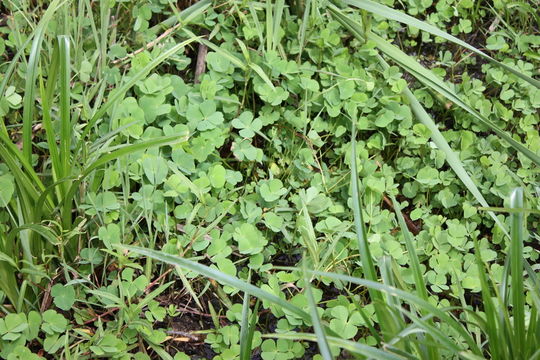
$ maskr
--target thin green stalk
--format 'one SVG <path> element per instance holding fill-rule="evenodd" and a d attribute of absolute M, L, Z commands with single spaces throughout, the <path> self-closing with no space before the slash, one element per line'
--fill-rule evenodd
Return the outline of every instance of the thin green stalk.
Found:
<path fill-rule="evenodd" d="M 52 0 L 35 30 L 29 57 L 28 61 L 25 85 L 25 89 L 23 103 L 23 133 L 22 137 L 23 141 L 23 158 L 29 163 L 31 163 L 32 157 L 32 125 L 34 120 L 35 102 L 35 83 L 38 72 L 38 66 L 44 34 L 51 19 L 60 6 L 62 0 Z"/>
<path fill-rule="evenodd" d="M 71 168 L 70 157 L 71 159 L 71 145 L 72 129 L 70 117 L 70 47 L 69 36 L 63 35 L 58 37 L 59 61 L 59 83 L 60 101 L 59 105 L 60 119 L 60 168 L 60 177 L 63 178 L 70 176 Z M 66 194 L 69 184 L 64 182 L 61 186 L 63 190 L 61 193 Z M 65 221 L 63 225 L 68 225 Z"/>
<path fill-rule="evenodd" d="M 510 263 L 512 308 L 516 355 L 515 353 L 513 357 L 521 358 L 526 350 L 524 347 L 525 337 L 525 303 L 524 284 L 523 245 L 524 238 L 523 229 L 523 213 L 513 213 L 511 216 L 511 224 Z M 510 207 L 515 208 L 523 208 L 523 188 L 515 188 L 510 197 Z"/>
<path fill-rule="evenodd" d="M 354 220 L 357 242 L 362 264 L 362 269 L 365 276 L 368 280 L 376 282 L 378 281 L 377 273 L 373 261 L 368 242 L 361 209 L 360 191 L 358 179 L 358 173 L 356 163 L 357 159 L 356 152 L 356 122 L 354 118 L 352 124 L 351 147 L 351 159 L 350 163 L 351 169 L 351 181 L 352 197 Z M 375 289 L 369 288 L 369 294 L 374 305 L 378 320 L 383 332 L 383 338 L 390 338 L 397 330 L 398 326 L 395 323 L 393 318 L 384 308 L 384 299 L 381 293 Z"/>

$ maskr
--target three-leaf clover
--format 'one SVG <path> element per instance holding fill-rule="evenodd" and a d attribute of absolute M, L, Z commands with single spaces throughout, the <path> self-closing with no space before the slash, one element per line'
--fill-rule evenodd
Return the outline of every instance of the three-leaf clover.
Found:
<path fill-rule="evenodd" d="M 66 330 L 68 323 L 67 319 L 62 315 L 53 310 L 48 310 L 43 313 L 43 322 L 41 327 L 43 332 L 49 335 L 53 335 L 55 334 L 64 332 Z"/>
<path fill-rule="evenodd" d="M 231 148 L 235 156 L 241 161 L 245 160 L 261 162 L 263 157 L 263 153 L 261 149 L 253 146 L 250 141 L 244 140 L 245 141 L 233 142 L 233 143 Z"/>
<path fill-rule="evenodd" d="M 353 338 L 356 334 L 358 330 L 358 326 L 362 324 L 362 319 L 361 314 L 355 311 L 350 313 L 346 306 L 339 305 L 331 309 L 331 314 L 334 318 L 330 322 L 330 328 L 338 334 L 342 335 L 345 339 L 349 339 Z"/>
<path fill-rule="evenodd" d="M 25 314 L 21 313 L 22 314 L 9 314 L 4 318 L 0 320 L 0 335 L 2 340 L 10 341 L 14 341 L 21 337 L 23 332 L 27 329 L 28 323 Z"/>
<path fill-rule="evenodd" d="M 274 179 L 270 180 L 262 181 L 259 188 L 259 192 L 263 199 L 268 202 L 272 202 L 279 199 L 283 195 L 287 193 L 287 189 L 283 188 L 283 183 L 278 179 Z"/>
<path fill-rule="evenodd" d="M 253 113 L 249 111 L 244 111 L 239 117 L 232 120 L 231 125 L 237 129 L 240 129 L 239 133 L 242 137 L 247 138 L 252 138 L 256 132 L 260 131 L 262 127 L 262 121 L 258 118 L 254 119 Z"/>
<path fill-rule="evenodd" d="M 144 155 L 142 162 L 142 166 L 145 174 L 148 179 L 151 183 L 155 185 L 160 184 L 164 182 L 169 170 L 167 163 L 165 159 L 159 156 L 149 155 Z"/>
<path fill-rule="evenodd" d="M 248 223 L 244 223 L 236 228 L 235 232 L 233 233 L 233 237 L 238 244 L 238 248 L 240 253 L 245 254 L 256 254 L 262 251 L 264 247 L 269 242 L 258 229 L 253 225 Z"/>
<path fill-rule="evenodd" d="M 281 87 L 279 86 L 272 88 L 266 83 L 263 83 L 255 86 L 255 91 L 260 95 L 261 99 L 273 106 L 276 106 L 280 104 L 289 97 L 289 93 Z"/>
<path fill-rule="evenodd" d="M 212 100 L 206 100 L 199 104 L 190 104 L 187 110 L 186 115 L 190 123 L 194 123 L 197 129 L 201 131 L 210 130 L 215 128 L 222 124 L 224 120 L 223 114 L 216 110 L 216 103 Z"/>

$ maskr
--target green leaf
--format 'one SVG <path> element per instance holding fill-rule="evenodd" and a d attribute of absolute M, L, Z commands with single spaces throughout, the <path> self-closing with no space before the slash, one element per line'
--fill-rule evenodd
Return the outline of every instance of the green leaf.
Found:
<path fill-rule="evenodd" d="M 416 180 L 422 184 L 428 186 L 433 186 L 438 184 L 441 182 L 439 178 L 439 174 L 437 170 L 431 167 L 427 166 L 426 166 L 419 170 L 417 175 Z"/>
<path fill-rule="evenodd" d="M 252 138 L 256 132 L 260 131 L 262 127 L 262 121 L 258 118 L 254 119 L 253 114 L 249 111 L 247 111 L 242 113 L 239 117 L 234 119 L 231 123 L 232 126 L 238 129 L 240 129 L 239 133 L 242 137 L 247 138 Z"/>
<path fill-rule="evenodd" d="M 225 185 L 226 177 L 226 169 L 221 165 L 219 164 L 214 166 L 210 169 L 208 173 L 208 177 L 212 186 L 215 188 L 221 188 Z"/>
<path fill-rule="evenodd" d="M 282 196 L 287 193 L 287 189 L 283 188 L 283 183 L 278 179 L 273 179 L 271 180 L 266 180 L 261 182 L 259 186 L 259 191 L 264 200 L 268 202 L 272 202 L 278 200 Z"/>
<path fill-rule="evenodd" d="M 15 190 L 14 179 L 10 174 L 6 174 L 1 176 L 0 177 L 0 207 L 6 207 L 9 203 L 13 195 Z"/>
<path fill-rule="evenodd" d="M 233 237 L 238 244 L 238 248 L 240 253 L 245 254 L 256 254 L 262 251 L 263 247 L 269 242 L 258 229 L 253 225 L 248 223 L 244 223 L 235 229 Z"/>
<path fill-rule="evenodd" d="M 54 300 L 54 304 L 61 309 L 66 311 L 70 310 L 75 302 L 75 291 L 73 286 L 67 285 L 57 284 L 52 287 L 51 292 L 52 297 L 53 296 Z"/>
<path fill-rule="evenodd" d="M 167 176 L 169 169 L 166 160 L 159 156 L 149 155 L 148 154 L 143 157 L 142 164 L 145 175 L 152 184 L 156 185 L 160 184 L 164 182 Z"/>

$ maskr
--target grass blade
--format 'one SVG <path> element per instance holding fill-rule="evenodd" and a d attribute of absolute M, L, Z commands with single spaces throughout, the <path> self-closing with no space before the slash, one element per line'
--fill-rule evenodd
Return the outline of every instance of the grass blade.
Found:
<path fill-rule="evenodd" d="M 325 331 L 320 321 L 319 316 L 317 309 L 317 305 L 315 302 L 311 285 L 311 281 L 306 271 L 307 267 L 306 263 L 307 262 L 303 261 L 303 277 L 305 285 L 306 295 L 308 302 L 311 317 L 314 330 L 316 335 L 320 353 L 324 360 L 332 360 L 333 358 L 332 354 L 329 347 Z"/>
<path fill-rule="evenodd" d="M 251 353 L 251 341 L 248 340 L 249 334 L 249 309 L 250 295 L 246 293 L 244 295 L 242 307 L 242 314 L 240 336 L 240 360 L 249 360 Z"/>
<path fill-rule="evenodd" d="M 373 359 L 392 360 L 402 360 L 403 357 L 366 345 L 354 341 L 346 340 L 336 337 L 328 336 L 327 338 L 329 343 L 335 346 L 337 346 L 350 352 L 368 357 Z M 303 340 L 315 342 L 319 340 L 316 334 L 298 333 L 290 333 L 286 334 L 269 334 L 264 336 L 280 339 L 297 340 Z"/>
<path fill-rule="evenodd" d="M 525 329 L 525 305 L 524 282 L 523 245 L 524 238 L 523 229 L 523 213 L 512 213 L 511 218 L 510 269 L 511 279 L 511 292 L 513 316 L 513 323 L 514 329 L 516 354 L 513 356 L 521 357 L 524 351 Z M 515 208 L 523 208 L 523 188 L 515 188 L 510 197 L 510 207 Z"/>
<path fill-rule="evenodd" d="M 59 106 L 60 116 L 60 155 L 61 169 L 60 177 L 64 178 L 70 175 L 70 166 L 71 144 L 72 128 L 70 118 L 70 44 L 68 36 L 63 35 L 58 37 L 59 60 L 59 84 L 60 102 Z M 67 191 L 67 184 L 65 182 L 62 187 L 64 188 L 63 194 Z"/>
<path fill-rule="evenodd" d="M 459 335 L 462 337 L 474 354 L 481 355 L 482 353 L 475 340 L 458 321 L 441 309 L 423 300 L 415 295 L 394 287 L 386 285 L 373 281 L 335 273 L 307 270 L 310 274 L 320 276 L 352 283 L 372 289 L 384 293 L 388 295 L 397 297 L 414 305 L 421 309 L 427 313 L 432 314 L 437 317 Z M 287 268 L 288 269 L 298 271 L 298 268 Z"/>
<path fill-rule="evenodd" d="M 38 71 L 38 66 L 43 38 L 49 22 L 52 18 L 54 14 L 59 8 L 60 0 L 53 0 L 49 5 L 38 25 L 35 30 L 29 57 L 27 67 L 23 105 L 23 156 L 28 163 L 31 163 L 32 147 L 32 124 L 34 119 L 35 101 L 35 83 Z"/>
<path fill-rule="evenodd" d="M 425 85 L 430 88 L 439 93 L 474 117 L 479 123 L 492 130 L 500 137 L 510 144 L 513 148 L 522 153 L 536 164 L 540 166 L 540 157 L 520 143 L 513 139 L 513 137 L 495 125 L 494 123 L 467 104 L 451 89 L 431 71 L 422 66 L 414 59 L 392 44 L 375 34 L 371 32 L 367 34 L 367 39 L 372 41 L 376 44 L 377 48 Z M 360 30 L 362 26 L 347 16 L 335 6 L 330 5 L 328 9 L 337 20 L 357 37 L 362 41 L 366 40 L 365 35 Z"/>
<path fill-rule="evenodd" d="M 418 62 L 395 46 L 375 34 L 370 33 L 368 38 L 376 43 L 379 49 L 418 79 L 420 82 L 438 92 L 470 114 L 480 123 L 489 129 L 493 130 L 496 134 L 510 144 L 514 148 L 532 160 L 536 165 L 540 166 L 540 157 L 520 143 L 513 139 L 513 137 L 498 127 L 491 121 L 466 103 L 452 90 L 441 80 L 435 76 L 432 72 L 421 65 Z"/>
<path fill-rule="evenodd" d="M 273 34 L 272 41 L 272 50 L 276 51 L 275 50 L 278 44 L 278 38 L 280 33 L 282 17 L 285 4 L 284 5 L 284 0 L 276 0 L 276 3 L 273 8 L 274 8 L 273 25 L 272 36 Z M 272 1 L 268 1 L 269 4 Z"/>
<path fill-rule="evenodd" d="M 490 286 L 486 274 L 486 268 L 481 258 L 479 245 L 476 239 L 474 239 L 476 263 L 477 265 L 479 278 L 481 286 L 482 300 L 484 308 L 484 313 L 486 318 L 487 324 L 485 331 L 488 338 L 489 347 L 492 358 L 497 359 L 503 358 L 509 355 L 502 356 L 503 351 L 499 349 L 499 347 L 504 348 L 502 345 L 503 342 L 498 341 L 499 335 L 498 337 L 500 327 L 497 321 L 497 312 L 491 296 Z M 500 325 L 504 326 L 504 323 Z"/>
<path fill-rule="evenodd" d="M 410 261 L 410 264 L 415 282 L 416 292 L 418 297 L 428 302 L 428 295 L 427 290 L 422 272 L 420 266 L 420 262 L 416 250 L 415 246 L 413 245 L 411 233 L 409 231 L 401 211 L 400 205 L 397 201 L 393 195 L 388 195 L 392 201 L 393 205 L 398 221 L 402 233 L 405 241 L 406 246 Z"/>
<path fill-rule="evenodd" d="M 351 179 L 352 197 L 354 221 L 359 252 L 361 256 L 362 270 L 368 280 L 376 282 L 378 278 L 369 247 L 361 209 L 360 196 L 358 177 L 358 173 L 356 163 L 356 126 L 354 118 L 352 122 L 351 149 Z M 388 313 L 384 307 L 384 300 L 382 294 L 374 289 L 369 288 L 369 294 L 374 305 L 378 320 L 383 332 L 383 337 L 387 338 L 392 336 L 397 330 L 398 326 L 394 322 L 392 315 Z"/>
<path fill-rule="evenodd" d="M 258 318 L 257 314 L 260 302 L 258 299 L 256 303 L 253 311 L 250 318 L 249 314 L 249 310 L 250 294 L 244 294 L 242 313 L 241 327 L 240 338 L 240 360 L 251 360 L 251 352 L 253 337 L 255 332 L 256 326 L 256 322 Z"/>
<path fill-rule="evenodd" d="M 47 86 L 43 85 L 43 79 L 40 75 L 40 89 L 42 101 L 42 109 L 43 125 L 45 132 L 49 153 L 49 157 L 51 160 L 53 181 L 55 182 L 62 176 L 60 156 L 58 152 L 58 148 L 54 129 L 51 116 L 52 106 L 52 100 L 58 74 L 59 60 L 58 42 L 54 48 L 48 73 Z M 58 193 L 58 199 L 62 199 L 59 191 Z"/>

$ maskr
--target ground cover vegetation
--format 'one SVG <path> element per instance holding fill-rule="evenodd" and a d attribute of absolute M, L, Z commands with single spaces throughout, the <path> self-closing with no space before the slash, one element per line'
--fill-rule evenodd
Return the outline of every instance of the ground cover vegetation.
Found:
<path fill-rule="evenodd" d="M 267 359 L 540 359 L 539 199 L 540 20 L 537 1 L 409 0 L 283 0 L 121 1 L 5 0 L 0 6 L 0 355 L 4 359 Z"/>

